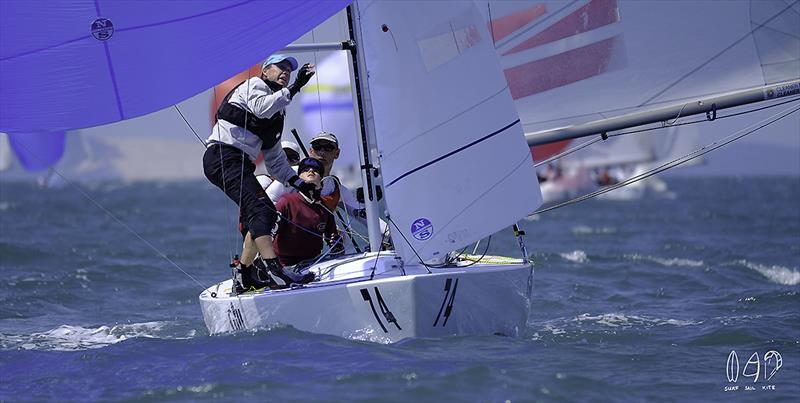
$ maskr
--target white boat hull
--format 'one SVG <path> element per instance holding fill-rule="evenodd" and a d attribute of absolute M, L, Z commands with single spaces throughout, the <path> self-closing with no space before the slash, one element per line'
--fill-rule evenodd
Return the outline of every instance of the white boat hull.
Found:
<path fill-rule="evenodd" d="M 400 261 L 392 254 L 380 253 L 374 278 L 369 278 L 376 261 L 375 253 L 334 261 L 328 261 L 314 266 L 311 270 L 323 274 L 320 281 L 298 289 L 248 293 L 238 296 L 230 296 L 231 279 L 204 290 L 200 297 L 205 322 L 211 334 L 284 325 L 290 325 L 300 330 L 384 343 L 389 343 L 408 338 L 456 335 L 516 335 L 525 326 L 529 312 L 533 269 L 530 264 L 477 264 L 470 266 L 427 270 L 422 265 L 408 265 L 401 269 Z"/>

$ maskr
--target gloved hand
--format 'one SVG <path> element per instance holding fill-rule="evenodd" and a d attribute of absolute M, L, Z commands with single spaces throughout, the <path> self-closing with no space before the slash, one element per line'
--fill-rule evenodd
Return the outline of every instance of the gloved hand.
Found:
<path fill-rule="evenodd" d="M 315 184 L 308 182 L 303 181 L 296 175 L 289 179 L 289 185 L 296 189 L 307 198 L 311 200 L 312 203 L 320 200 L 321 193 L 320 189 L 317 188 Z"/>
<path fill-rule="evenodd" d="M 328 242 L 330 249 L 329 256 L 333 257 L 342 255 L 345 253 L 344 240 L 340 234 L 333 236 Z"/>
<path fill-rule="evenodd" d="M 302 87 L 306 85 L 311 78 L 315 73 L 314 69 L 314 65 L 306 63 L 298 70 L 297 76 L 295 80 L 288 88 L 292 97 L 299 92 Z"/>

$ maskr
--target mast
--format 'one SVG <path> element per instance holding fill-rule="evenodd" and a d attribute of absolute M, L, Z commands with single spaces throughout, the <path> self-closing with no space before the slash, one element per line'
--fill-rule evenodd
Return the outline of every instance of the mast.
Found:
<path fill-rule="evenodd" d="M 355 111 L 361 140 L 358 144 L 359 148 L 359 156 L 367 219 L 368 237 L 371 251 L 379 251 L 381 247 L 381 234 L 378 219 L 379 213 L 377 192 L 378 170 L 372 165 L 370 152 L 372 143 L 369 139 L 374 139 L 375 128 L 373 120 L 367 120 L 365 116 L 372 116 L 371 102 L 369 101 L 368 80 L 360 76 L 360 71 L 366 64 L 364 53 L 357 50 L 357 45 L 350 47 L 351 63 L 351 69 L 355 84 L 352 87 L 353 95 L 356 101 Z M 359 22 L 357 2 L 353 1 L 347 8 L 347 15 L 349 31 L 351 40 L 358 44 L 362 43 L 362 36 Z"/>
<path fill-rule="evenodd" d="M 686 102 L 682 104 L 669 106 L 585 123 L 526 134 L 525 136 L 529 146 L 536 146 L 564 140 L 583 137 L 649 124 L 705 113 L 709 114 L 709 120 L 713 120 L 712 115 L 715 117 L 718 110 L 800 94 L 800 80 L 792 80 L 771 85 L 757 87 L 718 96 Z"/>

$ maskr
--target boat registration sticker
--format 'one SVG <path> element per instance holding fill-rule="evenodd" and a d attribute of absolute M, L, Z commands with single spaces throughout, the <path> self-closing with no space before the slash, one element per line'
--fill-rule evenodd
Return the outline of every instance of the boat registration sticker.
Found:
<path fill-rule="evenodd" d="M 415 220 L 411 225 L 411 232 L 413 237 L 418 240 L 423 241 L 428 240 L 433 234 L 433 226 L 430 220 L 426 218 L 422 217 Z"/>

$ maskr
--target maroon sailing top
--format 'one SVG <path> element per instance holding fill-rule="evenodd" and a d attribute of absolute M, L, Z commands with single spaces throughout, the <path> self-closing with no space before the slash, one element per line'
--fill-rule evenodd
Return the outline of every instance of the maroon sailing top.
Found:
<path fill-rule="evenodd" d="M 281 215 L 279 227 L 273 243 L 275 251 L 281 263 L 286 266 L 296 264 L 304 260 L 313 258 L 321 253 L 323 245 L 323 237 L 330 240 L 337 232 L 336 224 L 332 214 L 316 204 L 308 204 L 300 193 L 289 193 L 281 197 L 276 204 L 276 209 Z"/>

